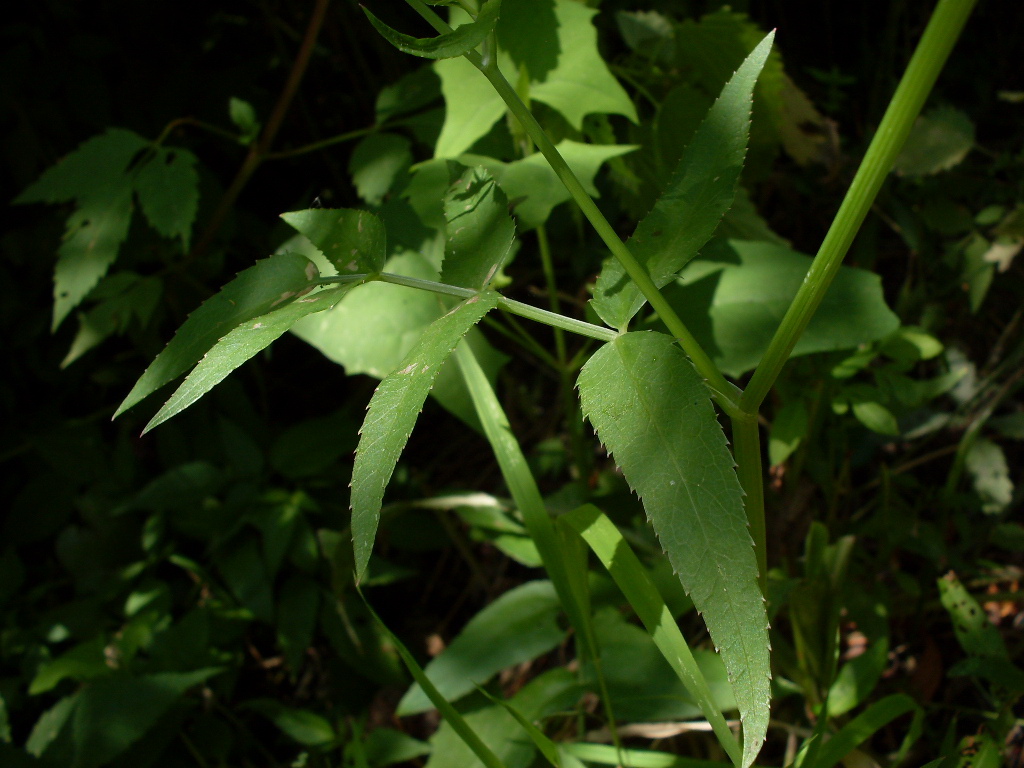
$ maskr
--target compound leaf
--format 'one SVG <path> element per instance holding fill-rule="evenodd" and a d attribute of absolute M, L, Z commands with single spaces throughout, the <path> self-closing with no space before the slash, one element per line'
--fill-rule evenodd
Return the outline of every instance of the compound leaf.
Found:
<path fill-rule="evenodd" d="M 484 292 L 465 301 L 432 323 L 404 360 L 401 367 L 383 379 L 371 399 L 356 453 L 352 482 L 352 527 L 356 574 L 359 579 L 365 574 L 377 529 L 384 491 L 440 368 L 457 344 L 497 303 L 498 295 L 492 292 Z"/>
<path fill-rule="evenodd" d="M 296 300 L 267 314 L 245 321 L 216 342 L 179 387 L 143 430 L 143 434 L 179 413 L 202 397 L 240 365 L 264 349 L 287 331 L 299 320 L 305 316 L 332 308 L 354 284 L 346 284 L 330 288 Z"/>
<path fill-rule="evenodd" d="M 321 209 L 296 211 L 282 214 L 281 218 L 311 241 L 335 267 L 341 275 L 381 272 L 386 258 L 386 235 L 383 223 L 376 215 L 367 211 L 352 209 Z"/>
<path fill-rule="evenodd" d="M 480 45 L 493 30 L 497 23 L 500 10 L 500 0 L 490 0 L 483 5 L 476 20 L 458 27 L 451 32 L 432 38 L 416 38 L 400 33 L 383 23 L 367 9 L 363 7 L 364 12 L 371 23 L 384 38 L 398 49 L 409 54 L 431 59 L 443 59 L 461 56 Z"/>
<path fill-rule="evenodd" d="M 658 287 L 666 285 L 710 238 L 735 198 L 748 143 L 753 89 L 770 51 L 775 33 L 770 33 L 751 53 L 725 86 L 681 158 L 672 180 L 649 214 L 641 221 L 629 242 L 632 253 L 647 270 Z M 608 260 L 599 276 L 592 305 L 603 320 L 613 327 L 623 328 L 646 301 L 617 260 Z"/>
<path fill-rule="evenodd" d="M 624 334 L 598 350 L 581 371 L 578 383 L 583 410 L 640 498 L 674 570 L 702 616 L 726 666 L 744 726 L 744 765 L 749 765 L 760 749 L 768 723 L 770 665 L 767 616 L 758 584 L 758 572 L 743 505 L 743 495 L 728 448 L 703 381 L 670 336 L 645 332 Z"/>
<path fill-rule="evenodd" d="M 447 223 L 444 260 L 441 275 L 442 281 L 448 284 L 480 290 L 488 285 L 509 257 L 515 235 L 515 224 L 508 212 L 508 199 L 491 175 L 482 167 L 464 169 L 450 184 L 444 200 L 444 214 Z"/>
<path fill-rule="evenodd" d="M 310 289 L 319 275 L 316 266 L 305 257 L 293 254 L 279 254 L 260 261 L 241 273 L 193 312 L 178 330 L 172 340 L 148 368 L 116 411 L 115 417 L 190 368 L 225 334 L 246 321 L 270 311 L 274 307 Z"/>

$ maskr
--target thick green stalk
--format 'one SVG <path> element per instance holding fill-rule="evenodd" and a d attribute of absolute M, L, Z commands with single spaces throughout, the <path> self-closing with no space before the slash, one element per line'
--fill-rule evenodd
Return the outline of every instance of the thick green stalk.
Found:
<path fill-rule="evenodd" d="M 934 83 L 977 0 L 941 0 L 934 12 L 835 218 L 803 283 L 740 400 L 742 411 L 755 414 L 783 368 L 800 336 L 817 309 L 903 145 Z"/>

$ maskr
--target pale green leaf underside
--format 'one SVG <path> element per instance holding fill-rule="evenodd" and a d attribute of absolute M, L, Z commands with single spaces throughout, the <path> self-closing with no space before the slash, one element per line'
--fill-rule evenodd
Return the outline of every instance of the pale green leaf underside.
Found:
<path fill-rule="evenodd" d="M 300 298 L 267 314 L 245 321 L 214 344 L 185 380 L 146 426 L 145 433 L 192 405 L 238 367 L 264 349 L 290 329 L 292 325 L 305 316 L 332 308 L 353 285 L 349 284 L 334 287 Z"/>
<path fill-rule="evenodd" d="M 500 10 L 500 0 L 489 0 L 481 9 L 477 18 L 474 22 L 462 25 L 451 32 L 432 38 L 417 38 L 400 33 L 383 23 L 367 9 L 363 7 L 364 12 L 371 23 L 386 40 L 404 53 L 431 59 L 443 59 L 461 56 L 475 48 L 482 43 L 494 28 L 497 23 Z"/>
<path fill-rule="evenodd" d="M 558 110 L 576 130 L 582 130 L 582 120 L 588 114 L 619 114 L 637 122 L 635 107 L 628 95 L 609 70 L 598 50 L 596 29 L 592 20 L 597 11 L 573 0 L 556 0 L 552 3 L 506 2 L 497 30 L 501 50 L 498 61 L 502 73 L 513 83 L 519 81 L 520 65 L 530 77 L 529 97 Z M 470 62 L 463 59 L 450 59 L 434 64 L 435 70 L 441 79 L 446 106 L 445 122 L 435 148 L 435 157 L 454 157 L 466 151 L 506 113 L 504 102 Z M 453 22 L 466 16 L 460 12 L 453 12 Z"/>
<path fill-rule="evenodd" d="M 377 273 L 383 269 L 386 256 L 386 235 L 383 223 L 376 215 L 367 211 L 355 209 L 328 209 L 320 208 L 283 213 L 281 218 L 311 241 L 335 267 L 340 275 Z"/>
<path fill-rule="evenodd" d="M 485 288 L 508 259 L 515 236 L 515 224 L 508 212 L 508 198 L 485 168 L 466 168 L 450 185 L 444 200 L 444 212 L 446 223 L 445 255 L 441 275 L 442 282 L 478 290 Z"/>
<path fill-rule="evenodd" d="M 628 244 L 634 256 L 646 268 L 658 288 L 666 285 L 709 239 L 734 200 L 748 144 L 753 89 L 771 49 L 774 33 L 770 33 L 750 54 L 726 85 L 684 152 L 672 180 L 649 214 L 641 221 Z M 624 328 L 646 301 L 617 260 L 608 260 L 599 276 L 592 305 L 604 321 L 613 327 Z"/>
<path fill-rule="evenodd" d="M 383 380 L 373 395 L 362 427 L 353 470 L 351 502 L 352 508 L 352 527 L 356 574 L 361 578 L 368 563 L 376 533 L 384 491 L 440 368 L 457 344 L 497 303 L 498 295 L 492 292 L 484 292 L 467 300 L 431 324 L 400 366 Z"/>
<path fill-rule="evenodd" d="M 194 366 L 219 339 L 242 323 L 267 312 L 312 287 L 319 274 L 315 265 L 304 256 L 293 254 L 279 254 L 260 261 L 242 272 L 193 312 L 177 331 L 167 346 L 150 365 L 117 410 L 115 417 L 134 405 L 165 384 Z"/>
<path fill-rule="evenodd" d="M 767 616 L 757 580 L 757 567 L 743 505 L 743 497 L 731 456 L 704 383 L 670 336 L 646 332 L 625 334 L 599 349 L 581 371 L 578 382 L 583 411 L 642 501 L 667 557 L 703 618 L 728 670 L 744 726 L 744 763 L 758 753 L 767 727 L 770 666 Z"/>
<path fill-rule="evenodd" d="M 551 581 L 530 581 L 503 594 L 473 617 L 453 641 L 424 668 L 426 675 L 447 700 L 455 701 L 482 685 L 503 669 L 534 659 L 558 645 L 566 634 L 558 625 L 557 618 L 560 611 L 558 598 Z M 429 710 L 433 705 L 419 685 L 413 685 L 399 703 L 396 711 L 401 717 Z"/>

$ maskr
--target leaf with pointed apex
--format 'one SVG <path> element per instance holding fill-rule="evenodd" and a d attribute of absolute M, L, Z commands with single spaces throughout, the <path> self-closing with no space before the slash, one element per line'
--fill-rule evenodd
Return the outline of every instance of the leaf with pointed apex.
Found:
<path fill-rule="evenodd" d="M 624 334 L 597 351 L 580 372 L 578 383 L 583 411 L 641 499 L 668 558 L 704 620 L 727 669 L 744 726 L 744 765 L 749 764 L 763 742 L 768 720 L 770 666 L 767 616 L 758 584 L 758 572 L 744 508 L 742 491 L 734 470 L 734 463 L 704 384 L 681 349 L 667 335 L 643 332 Z"/>
<path fill-rule="evenodd" d="M 481 44 L 494 29 L 497 23 L 500 11 L 500 0 L 489 0 L 482 7 L 475 21 L 459 26 L 451 32 L 432 38 L 417 38 L 400 33 L 383 23 L 367 9 L 363 6 L 363 11 L 371 23 L 386 40 L 404 53 L 431 59 L 443 59 L 462 56 Z"/>
<path fill-rule="evenodd" d="M 384 492 L 438 372 L 459 341 L 497 304 L 498 296 L 495 292 L 484 292 L 465 301 L 431 324 L 398 369 L 385 378 L 377 388 L 370 402 L 367 415 L 362 427 L 353 470 L 351 501 L 352 509 L 352 529 L 357 579 L 363 577 L 368 563 L 377 529 Z"/>
<path fill-rule="evenodd" d="M 354 284 L 344 284 L 320 291 L 296 300 L 269 313 L 245 321 L 216 342 L 165 404 L 145 427 L 144 434 L 189 407 L 219 383 L 235 369 L 261 351 L 286 332 L 300 319 L 311 314 L 332 308 Z"/>
<path fill-rule="evenodd" d="M 330 261 L 341 275 L 378 273 L 382 270 L 386 259 L 386 234 L 382 221 L 375 215 L 367 211 L 352 209 L 324 209 L 320 208 L 284 213 L 281 218 L 311 241 Z"/>
<path fill-rule="evenodd" d="M 199 197 L 199 177 L 195 167 L 198 159 L 192 153 L 184 149 L 160 147 L 139 170 L 134 183 L 142 211 L 153 228 L 164 237 L 180 239 L 183 252 L 188 252 L 191 229 L 197 213 Z"/>
<path fill-rule="evenodd" d="M 441 276 L 443 282 L 476 290 L 486 288 L 509 257 L 515 236 L 515 224 L 508 212 L 508 199 L 497 183 L 483 167 L 465 168 L 450 184 L 444 200 L 444 213 L 447 224 L 446 230 L 445 255 Z"/>
<path fill-rule="evenodd" d="M 650 213 L 641 221 L 628 244 L 631 251 L 659 288 L 667 284 L 710 238 L 735 197 L 748 143 L 753 89 L 770 51 L 774 36 L 771 32 L 750 54 L 726 85 L 684 152 L 671 182 Z M 624 328 L 646 301 L 617 260 L 608 260 L 599 276 L 592 305 L 604 321 L 613 327 Z"/>
<path fill-rule="evenodd" d="M 320 273 L 310 259 L 294 254 L 279 254 L 262 260 L 240 273 L 216 294 L 207 300 L 187 318 L 167 346 L 146 370 L 117 410 L 115 417 L 134 405 L 165 384 L 194 366 L 219 339 L 243 322 L 266 313 L 276 306 L 310 289 Z"/>

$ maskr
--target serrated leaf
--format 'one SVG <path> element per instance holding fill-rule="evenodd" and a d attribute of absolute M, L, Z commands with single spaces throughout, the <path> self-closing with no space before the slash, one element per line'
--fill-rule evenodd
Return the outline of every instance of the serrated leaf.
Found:
<path fill-rule="evenodd" d="M 509 82 L 518 82 L 524 69 L 529 78 L 529 98 L 546 104 L 561 113 L 575 129 L 582 130 L 582 119 L 589 113 L 619 114 L 637 122 L 635 108 L 628 95 L 612 74 L 599 52 L 593 18 L 598 12 L 574 0 L 550 0 L 541 3 L 507 2 L 497 27 L 500 48 L 498 66 Z M 455 157 L 467 150 L 505 114 L 506 105 L 472 64 L 462 59 L 450 59 L 433 65 L 441 81 L 446 104 L 445 122 L 435 148 L 435 157 Z M 466 17 L 453 10 L 453 20 Z"/>
<path fill-rule="evenodd" d="M 383 268 L 386 257 L 386 235 L 383 222 L 371 212 L 355 209 L 330 209 L 318 208 L 280 214 L 281 218 L 311 241 L 327 258 L 340 274 L 370 274 L 380 272 Z"/>
<path fill-rule="evenodd" d="M 377 388 L 370 402 L 356 453 L 352 482 L 352 528 L 356 574 L 359 579 L 365 574 L 376 533 L 384 491 L 441 366 L 458 343 L 481 318 L 497 305 L 498 294 L 491 292 L 484 292 L 465 301 L 432 323 L 404 360 L 400 368 L 386 377 Z"/>
<path fill-rule="evenodd" d="M 744 508 L 742 491 L 734 470 L 734 464 L 703 381 L 670 336 L 652 333 L 627 333 L 600 348 L 582 369 L 578 383 L 583 411 L 641 499 L 668 558 L 704 620 L 727 669 L 744 726 L 744 764 L 749 764 L 762 745 L 768 722 L 770 666 L 767 616 L 758 584 L 758 572 Z"/>
<path fill-rule="evenodd" d="M 441 694 L 449 701 L 455 701 L 488 681 L 501 670 L 533 659 L 556 647 L 565 636 L 565 631 L 558 626 L 557 618 L 560 612 L 560 605 L 552 583 L 548 581 L 531 581 L 506 592 L 475 615 L 449 645 L 425 667 L 424 672 Z M 419 685 L 413 685 L 398 704 L 396 712 L 401 717 L 429 710 L 433 705 Z"/>
<path fill-rule="evenodd" d="M 343 284 L 298 299 L 271 312 L 246 321 L 225 335 L 213 345 L 171 397 L 144 428 L 143 435 L 196 402 L 239 366 L 264 349 L 286 332 L 304 316 L 331 309 L 353 285 Z"/>
<path fill-rule="evenodd" d="M 143 213 L 155 230 L 164 237 L 181 239 L 183 252 L 188 252 L 191 230 L 198 210 L 199 192 L 199 177 L 195 167 L 197 159 L 192 153 L 184 149 L 160 147 L 139 170 L 135 178 L 134 186 Z"/>
<path fill-rule="evenodd" d="M 484 167 L 466 168 L 450 185 L 444 200 L 444 212 L 446 223 L 445 259 L 442 266 L 441 278 L 443 283 L 480 290 L 488 286 L 509 257 L 515 237 L 515 224 L 508 212 L 508 198 Z"/>
<path fill-rule="evenodd" d="M 432 38 L 417 38 L 400 33 L 383 23 L 364 6 L 363 11 L 371 23 L 384 38 L 401 51 L 413 55 L 433 59 L 444 59 L 462 56 L 481 44 L 496 26 L 501 7 L 500 0 L 489 0 L 482 7 L 475 21 L 459 26 L 451 32 Z"/>
<path fill-rule="evenodd" d="M 242 323 L 267 312 L 276 306 L 310 289 L 319 275 L 315 265 L 305 257 L 293 254 L 278 254 L 262 260 L 242 272 L 193 312 L 177 331 L 174 337 L 143 374 L 115 413 L 115 417 L 134 405 L 165 384 L 195 365 L 222 336 Z"/>
<path fill-rule="evenodd" d="M 771 49 L 775 33 L 770 33 L 750 54 L 726 85 L 681 158 L 673 179 L 650 213 L 641 221 L 628 244 L 634 256 L 643 265 L 659 288 L 667 284 L 710 238 L 735 197 L 749 136 L 750 116 L 754 86 Z M 599 276 L 592 305 L 605 322 L 614 327 L 624 328 L 646 301 L 617 260 L 608 260 Z"/>

